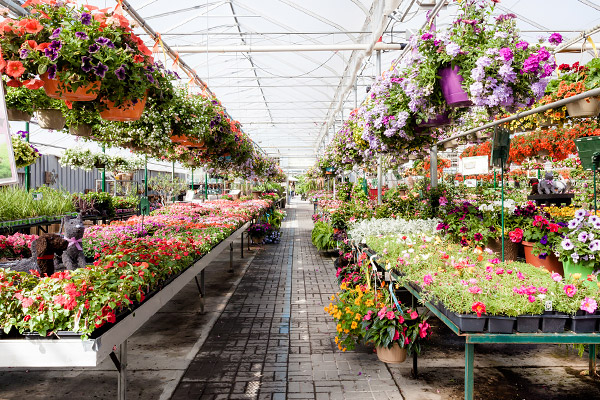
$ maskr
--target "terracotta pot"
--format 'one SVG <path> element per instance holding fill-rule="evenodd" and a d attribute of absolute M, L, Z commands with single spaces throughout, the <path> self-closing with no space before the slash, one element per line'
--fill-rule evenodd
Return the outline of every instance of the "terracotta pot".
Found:
<path fill-rule="evenodd" d="M 525 257 L 526 262 L 537 267 L 544 268 L 550 272 L 554 272 L 558 273 L 562 276 L 564 276 L 564 272 L 562 263 L 558 259 L 553 253 L 548 254 L 548 255 L 545 259 L 541 259 L 537 256 L 532 253 L 533 247 L 533 243 L 523 241 L 522 243 L 524 247 Z"/>
<path fill-rule="evenodd" d="M 570 117 L 593 117 L 597 116 L 600 112 L 600 100 L 597 98 L 590 97 L 592 98 L 583 99 L 566 105 L 568 113 Z"/>
<path fill-rule="evenodd" d="M 134 105 L 133 101 L 127 101 L 117 107 L 113 101 L 107 100 L 103 101 L 107 109 L 100 112 L 100 117 L 105 120 L 121 122 L 134 121 L 139 120 L 144 110 L 147 97 L 143 97 L 145 98 L 138 100 Z"/>
<path fill-rule="evenodd" d="M 69 129 L 69 133 L 76 136 L 85 137 L 91 137 L 92 135 L 92 128 L 90 125 L 86 124 L 80 124 L 78 125 L 70 126 Z"/>
<path fill-rule="evenodd" d="M 252 198 L 256 200 L 258 200 L 261 193 L 260 191 L 252 191 Z"/>
<path fill-rule="evenodd" d="M 62 130 L 65 126 L 66 120 L 61 111 L 56 109 L 36 109 L 36 114 L 39 126 L 45 129 L 58 130 Z"/>
<path fill-rule="evenodd" d="M 517 259 L 519 247 L 519 243 L 511 242 L 507 235 L 504 240 L 505 260 L 508 261 L 514 261 Z M 501 260 L 501 254 L 502 248 L 501 243 L 501 239 L 490 239 L 488 242 L 487 247 L 494 251 L 496 254 L 497 252 Z"/>
<path fill-rule="evenodd" d="M 31 119 L 32 115 L 29 113 L 21 111 L 16 109 L 8 108 L 7 111 L 8 120 L 11 121 L 22 121 L 29 122 Z"/>
<path fill-rule="evenodd" d="M 62 82 L 57 79 L 52 79 L 48 78 L 48 74 L 47 72 L 40 76 L 40 77 L 44 84 L 44 89 L 47 95 L 51 98 L 72 101 L 90 101 L 97 98 L 101 85 L 101 81 L 96 81 L 84 86 L 80 86 L 74 91 L 69 88 Z"/>
<path fill-rule="evenodd" d="M 385 363 L 401 363 L 405 361 L 407 357 L 406 349 L 400 347 L 397 342 L 393 344 L 392 348 L 378 347 L 376 349 L 379 360 Z"/>

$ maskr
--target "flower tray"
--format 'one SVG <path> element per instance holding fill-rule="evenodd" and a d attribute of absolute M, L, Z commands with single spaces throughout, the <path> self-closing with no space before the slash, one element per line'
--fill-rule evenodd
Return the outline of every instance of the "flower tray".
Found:
<path fill-rule="evenodd" d="M 576 333 L 590 333 L 598 331 L 597 323 L 600 318 L 600 315 L 594 314 L 590 314 L 586 312 L 578 312 L 576 316 L 571 316 L 569 329 Z"/>
<path fill-rule="evenodd" d="M 526 333 L 533 333 L 537 332 L 540 328 L 540 322 L 542 318 L 542 315 L 521 315 L 517 317 L 517 321 L 516 328 L 517 332 Z"/>
<path fill-rule="evenodd" d="M 487 317 L 483 316 L 479 317 L 473 314 L 457 314 L 453 312 L 449 312 L 448 317 L 459 327 L 460 331 L 465 332 L 483 332 L 487 321 Z"/>
<path fill-rule="evenodd" d="M 542 332 L 547 333 L 552 333 L 563 332 L 565 328 L 565 325 L 569 317 L 567 314 L 555 312 L 545 313 L 542 318 Z"/>
<path fill-rule="evenodd" d="M 508 334 L 512 333 L 515 325 L 516 319 L 515 317 L 493 316 L 488 316 L 488 333 L 501 333 Z"/>

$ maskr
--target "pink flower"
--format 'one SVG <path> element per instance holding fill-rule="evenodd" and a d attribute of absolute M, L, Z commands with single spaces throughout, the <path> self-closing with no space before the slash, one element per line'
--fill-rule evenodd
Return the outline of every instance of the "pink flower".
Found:
<path fill-rule="evenodd" d="M 482 289 L 476 286 L 473 286 L 468 288 L 468 291 L 473 294 L 477 294 L 482 292 Z"/>
<path fill-rule="evenodd" d="M 364 316 L 364 320 L 371 320 L 371 319 L 373 312 L 372 310 L 369 310 L 367 314 Z"/>
<path fill-rule="evenodd" d="M 587 297 L 585 297 L 581 302 L 581 304 L 580 309 L 589 313 L 593 313 L 596 311 L 597 307 L 597 303 L 594 299 Z"/>
<path fill-rule="evenodd" d="M 558 282 L 562 280 L 562 276 L 560 274 L 556 273 L 552 273 L 551 276 L 551 277 L 554 281 Z"/>
<path fill-rule="evenodd" d="M 410 314 L 411 319 L 415 319 L 418 318 L 418 313 L 416 311 L 412 311 Z"/>
<path fill-rule="evenodd" d="M 497 275 L 500 275 L 504 273 L 506 271 L 502 268 L 497 268 L 495 272 L 496 272 Z"/>
<path fill-rule="evenodd" d="M 397 330 L 395 330 L 395 335 L 394 333 L 393 341 L 397 341 L 398 340 L 400 336 L 400 332 Z"/>
<path fill-rule="evenodd" d="M 428 274 L 423 277 L 424 284 L 427 285 L 431 284 L 433 281 L 432 275 Z"/>
<path fill-rule="evenodd" d="M 536 300 L 534 296 L 530 294 L 529 296 L 528 294 L 528 301 L 531 303 L 535 302 L 535 300 Z"/>
<path fill-rule="evenodd" d="M 387 309 L 385 305 L 377 314 L 380 320 L 383 320 L 386 315 Z"/>
<path fill-rule="evenodd" d="M 525 276 L 519 271 L 518 270 L 517 275 L 518 279 L 520 280 L 524 280 L 525 278 Z"/>
<path fill-rule="evenodd" d="M 423 322 L 419 324 L 419 335 L 421 338 L 425 338 L 427 335 L 427 330 L 428 330 L 430 326 L 427 322 Z"/>
<path fill-rule="evenodd" d="M 477 279 L 473 278 L 470 278 L 469 280 L 469 284 L 472 284 L 473 285 L 477 283 L 478 282 Z"/>
<path fill-rule="evenodd" d="M 539 287 L 538 290 L 541 294 L 543 294 L 547 293 L 547 291 L 548 289 L 544 287 Z"/>
<path fill-rule="evenodd" d="M 506 270 L 507 274 L 509 274 L 509 275 L 513 273 L 513 270 Z"/>
<path fill-rule="evenodd" d="M 577 289 L 574 285 L 570 284 L 571 285 L 565 285 L 563 288 L 568 297 L 572 297 L 577 293 Z"/>
<path fill-rule="evenodd" d="M 388 319 L 389 320 L 393 320 L 395 317 L 395 315 L 393 311 L 388 311 L 386 315 L 386 316 Z"/>

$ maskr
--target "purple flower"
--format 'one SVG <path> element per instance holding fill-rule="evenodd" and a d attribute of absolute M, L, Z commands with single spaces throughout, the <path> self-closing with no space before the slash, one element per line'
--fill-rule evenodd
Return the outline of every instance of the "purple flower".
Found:
<path fill-rule="evenodd" d="M 545 245 L 548 243 L 548 237 L 549 236 L 545 235 L 541 238 L 540 243 L 540 244 Z"/>
<path fill-rule="evenodd" d="M 91 63 L 91 57 L 87 56 L 83 56 L 82 59 L 81 69 L 85 72 L 87 73 L 91 71 L 93 67 L 93 66 Z"/>
<path fill-rule="evenodd" d="M 563 42 L 562 41 L 563 39 L 561 34 L 559 33 L 554 33 L 549 37 L 548 42 L 554 45 L 558 45 Z"/>
<path fill-rule="evenodd" d="M 544 46 L 538 50 L 537 54 L 540 61 L 547 61 L 549 58 L 550 60 L 551 55 Z"/>
<path fill-rule="evenodd" d="M 55 79 L 57 70 L 57 68 L 56 64 L 52 64 L 48 67 L 47 71 L 48 73 L 48 77 L 51 79 Z"/>
<path fill-rule="evenodd" d="M 584 231 L 579 233 L 578 238 L 579 242 L 585 243 L 587 241 L 588 237 L 588 233 Z"/>
<path fill-rule="evenodd" d="M 58 38 L 60 34 L 62 29 L 60 28 L 56 28 L 49 37 L 51 39 L 56 39 Z"/>
<path fill-rule="evenodd" d="M 59 51 L 62 47 L 62 42 L 59 40 L 53 40 L 50 44 L 48 48 L 53 49 L 51 50 Z"/>
<path fill-rule="evenodd" d="M 499 50 L 499 56 L 505 61 L 512 61 L 512 60 L 514 57 L 513 53 L 511 49 L 507 47 L 506 47 Z"/>
<path fill-rule="evenodd" d="M 120 67 L 115 70 L 115 74 L 119 80 L 124 80 L 126 76 L 126 72 L 125 67 L 126 66 L 122 65 Z"/>
<path fill-rule="evenodd" d="M 583 209 L 579 209 L 574 213 L 574 217 L 578 219 L 580 219 L 584 218 L 587 214 L 586 210 Z"/>
<path fill-rule="evenodd" d="M 94 54 L 95 53 L 99 50 L 100 46 L 98 44 L 94 43 L 89 46 L 88 51 L 90 54 Z"/>
<path fill-rule="evenodd" d="M 507 64 L 504 64 L 500 67 L 498 72 L 500 76 L 505 82 L 514 83 L 517 77 L 517 72 L 513 70 L 511 66 Z"/>
<path fill-rule="evenodd" d="M 459 45 L 453 42 L 451 42 L 446 45 L 446 53 L 452 57 L 453 57 L 457 56 L 460 52 L 461 50 Z"/>
<path fill-rule="evenodd" d="M 534 73 L 538 71 L 540 61 L 535 53 L 533 54 L 532 54 L 524 61 L 522 71 L 524 73 Z"/>
<path fill-rule="evenodd" d="M 476 65 L 481 68 L 490 66 L 492 63 L 492 59 L 491 59 L 488 57 L 482 56 L 476 61 Z"/>
<path fill-rule="evenodd" d="M 496 17 L 497 24 L 498 23 L 499 23 L 510 20 L 511 19 L 516 19 L 516 15 L 512 13 L 507 13 L 509 14 L 503 14 Z"/>
<path fill-rule="evenodd" d="M 148 81 L 152 83 L 155 83 L 155 80 L 152 74 L 148 73 L 145 74 Z"/>
<path fill-rule="evenodd" d="M 567 251 L 571 250 L 575 247 L 574 246 L 570 239 L 566 238 L 561 243 L 562 248 Z"/>
<path fill-rule="evenodd" d="M 24 48 L 20 50 L 20 57 L 21 59 L 25 59 L 27 58 L 29 54 L 29 50 Z"/>
<path fill-rule="evenodd" d="M 76 32 L 75 35 L 75 37 L 81 40 L 87 40 L 89 38 L 87 34 L 84 32 Z"/>
<path fill-rule="evenodd" d="M 45 49 L 44 50 L 44 55 L 50 59 L 51 61 L 55 61 L 58 57 L 58 51 L 54 50 L 49 47 Z"/>
<path fill-rule="evenodd" d="M 589 250 L 592 251 L 599 251 L 600 249 L 600 240 L 595 239 L 597 240 L 592 240 L 589 245 Z"/>
<path fill-rule="evenodd" d="M 525 50 L 527 49 L 529 45 L 528 42 L 524 41 L 520 41 L 522 42 L 517 43 L 516 48 L 521 50 Z"/>
<path fill-rule="evenodd" d="M 104 78 L 107 71 L 108 71 L 108 67 L 100 62 L 99 62 L 96 67 L 93 68 L 95 74 L 101 78 Z"/>
<path fill-rule="evenodd" d="M 428 40 L 434 37 L 433 36 L 431 33 L 427 32 L 428 33 L 424 33 L 421 37 L 422 40 Z"/>
<path fill-rule="evenodd" d="M 90 25 L 91 23 L 92 18 L 91 14 L 87 13 L 82 13 L 80 17 L 80 20 L 83 25 Z"/>
<path fill-rule="evenodd" d="M 570 220 L 567 226 L 568 228 L 572 230 L 577 228 L 579 224 L 579 220 L 575 219 L 571 220 Z"/>
<path fill-rule="evenodd" d="M 111 48 L 115 46 L 114 45 L 108 38 L 102 37 L 98 37 L 100 38 L 96 39 L 96 43 L 100 45 L 101 46 L 106 46 Z"/>

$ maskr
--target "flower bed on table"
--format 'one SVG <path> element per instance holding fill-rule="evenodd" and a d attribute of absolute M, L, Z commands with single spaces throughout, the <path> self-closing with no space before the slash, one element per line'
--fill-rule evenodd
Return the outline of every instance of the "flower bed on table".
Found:
<path fill-rule="evenodd" d="M 133 217 L 127 220 L 88 228 L 83 241 L 85 253 L 96 258 L 94 264 L 78 270 L 58 272 L 49 277 L 41 277 L 25 273 L 0 269 L 0 325 L 7 334 L 12 328 L 21 332 L 37 332 L 41 335 L 48 335 L 53 332 L 66 331 L 79 332 L 84 338 L 105 324 L 116 322 L 119 313 L 127 310 L 144 301 L 147 294 L 158 289 L 167 281 L 182 272 L 255 215 L 271 206 L 270 202 L 262 200 L 240 201 L 219 200 L 200 204 L 177 204 L 157 210 L 148 217 Z"/>

